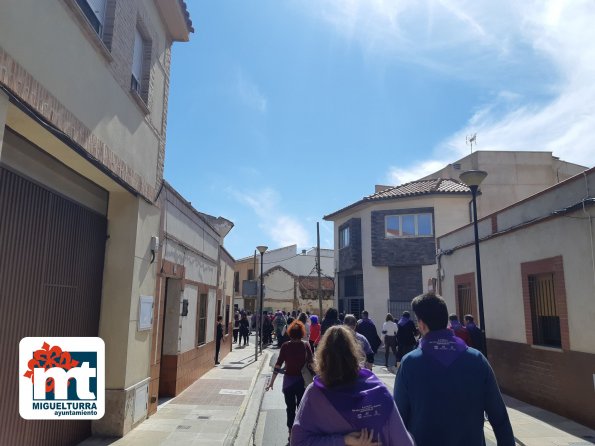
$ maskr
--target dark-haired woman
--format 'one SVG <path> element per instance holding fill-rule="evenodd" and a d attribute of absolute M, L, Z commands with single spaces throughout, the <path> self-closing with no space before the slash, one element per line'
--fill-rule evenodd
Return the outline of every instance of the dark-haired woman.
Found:
<path fill-rule="evenodd" d="M 318 374 L 314 379 L 314 383 L 306 390 L 296 416 L 292 432 L 291 446 L 315 445 L 320 446 L 344 444 L 350 446 L 372 446 L 376 445 L 391 446 L 410 446 L 415 444 L 406 430 L 393 398 L 386 386 L 370 371 L 360 368 L 361 350 L 352 332 L 344 326 L 333 326 L 328 329 L 317 348 L 315 368 Z"/>
<path fill-rule="evenodd" d="M 305 334 L 305 326 L 299 321 L 295 321 L 288 327 L 287 334 L 290 339 L 282 345 L 278 359 L 275 365 L 273 374 L 270 382 L 266 390 L 272 389 L 277 376 L 283 364 L 286 363 L 286 368 L 284 376 L 282 389 L 287 407 L 287 424 L 290 439 L 292 432 L 296 410 L 300 403 L 305 390 L 305 386 L 301 371 L 305 364 L 311 365 L 313 360 L 312 352 L 308 343 L 301 341 Z"/>
<path fill-rule="evenodd" d="M 332 326 L 338 325 L 342 324 L 338 317 L 338 313 L 337 309 L 333 308 L 329 308 L 326 312 L 324 317 L 321 323 L 321 338 L 325 334 L 326 330 Z"/>

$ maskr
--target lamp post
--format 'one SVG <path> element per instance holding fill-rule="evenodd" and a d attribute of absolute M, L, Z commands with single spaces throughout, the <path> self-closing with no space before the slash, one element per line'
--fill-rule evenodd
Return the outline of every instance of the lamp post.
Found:
<path fill-rule="evenodd" d="M 460 180 L 470 188 L 472 193 L 473 220 L 474 228 L 475 253 L 476 263 L 477 289 L 480 324 L 480 328 L 482 333 L 483 347 L 483 352 L 487 359 L 487 339 L 485 331 L 485 322 L 482 285 L 481 267 L 478 228 L 476 202 L 477 193 L 480 183 L 488 176 L 487 172 L 479 170 L 470 170 L 464 172 L 459 176 Z"/>
<path fill-rule="evenodd" d="M 257 332 L 255 338 L 256 343 L 255 350 L 255 362 L 258 356 L 259 343 L 260 345 L 260 351 L 262 354 L 262 337 L 264 321 L 263 318 L 263 257 L 268 248 L 267 246 L 262 246 L 262 245 L 257 247 L 258 252 L 259 250 L 260 256 L 260 286 L 259 309 L 259 313 L 257 313 L 257 325 L 259 320 L 260 327 L 256 327 Z"/>

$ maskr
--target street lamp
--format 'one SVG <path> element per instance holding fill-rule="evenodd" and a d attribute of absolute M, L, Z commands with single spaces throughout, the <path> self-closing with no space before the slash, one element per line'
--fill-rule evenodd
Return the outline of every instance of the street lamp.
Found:
<path fill-rule="evenodd" d="M 470 170 L 462 173 L 459 177 L 461 181 L 471 188 L 472 196 L 473 216 L 475 248 L 477 285 L 480 325 L 483 341 L 483 352 L 487 359 L 487 339 L 485 331 L 485 321 L 483 301 L 482 281 L 480 255 L 478 228 L 476 202 L 476 196 L 480 183 L 488 176 L 487 172 L 479 170 Z"/>
<path fill-rule="evenodd" d="M 256 343 L 255 350 L 255 362 L 258 357 L 258 353 L 259 339 L 260 337 L 260 350 L 262 354 L 262 337 L 264 321 L 263 314 L 263 256 L 269 247 L 260 245 L 262 246 L 257 246 L 257 250 L 259 251 L 260 255 L 260 290 L 259 309 L 259 313 L 257 313 L 257 321 L 260 320 L 260 329 L 256 327 L 257 332 L 255 338 Z"/>

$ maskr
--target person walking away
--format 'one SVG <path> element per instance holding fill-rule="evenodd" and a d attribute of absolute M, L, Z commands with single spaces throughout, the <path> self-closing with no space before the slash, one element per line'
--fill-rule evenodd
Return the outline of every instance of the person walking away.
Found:
<path fill-rule="evenodd" d="M 233 343 L 238 343 L 239 327 L 240 316 L 238 312 L 237 311 L 234 315 L 233 337 Z"/>
<path fill-rule="evenodd" d="M 333 308 L 329 308 L 326 312 L 324 317 L 321 323 L 321 337 L 323 337 L 327 329 L 335 325 L 340 325 L 341 323 L 338 317 L 338 313 L 337 309 Z"/>
<path fill-rule="evenodd" d="M 311 321 L 310 330 L 310 344 L 313 351 L 319 343 L 321 335 L 321 326 L 318 321 L 318 315 L 313 315 L 309 317 Z"/>
<path fill-rule="evenodd" d="M 411 320 L 409 311 L 404 311 L 401 317 L 397 323 L 398 328 L 397 335 L 397 366 L 399 365 L 405 355 L 416 348 L 417 342 L 415 337 L 417 330 L 415 323 Z"/>
<path fill-rule="evenodd" d="M 277 341 L 277 347 L 280 348 L 283 340 L 284 330 L 286 327 L 286 319 L 281 311 L 277 311 L 273 324 Z"/>
<path fill-rule="evenodd" d="M 392 446 L 413 446 L 414 442 L 406 429 L 390 392 L 386 387 L 371 371 L 359 367 L 362 360 L 361 349 L 351 331 L 345 326 L 332 326 L 327 331 L 316 352 L 315 368 L 317 373 L 312 384 L 306 390 L 298 410 L 293 427 L 291 446 L 377 445 Z"/>
<path fill-rule="evenodd" d="M 224 340 L 224 334 L 222 321 L 223 319 L 222 315 L 217 317 L 216 334 L 216 342 L 215 361 L 215 365 L 219 365 L 220 364 L 219 360 L 219 356 L 221 344 Z"/>
<path fill-rule="evenodd" d="M 459 321 L 457 315 L 453 313 L 449 315 L 449 320 L 450 330 L 452 330 L 455 336 L 456 336 L 463 340 L 467 346 L 471 346 L 471 339 L 469 335 L 468 331 Z"/>
<path fill-rule="evenodd" d="M 264 345 L 268 345 L 272 344 L 272 330 L 273 332 L 272 324 L 267 311 L 263 311 L 263 339 Z"/>
<path fill-rule="evenodd" d="M 397 358 L 398 358 L 396 349 L 397 343 L 396 339 L 398 328 L 391 313 L 388 313 L 383 324 L 382 329 L 382 334 L 384 335 L 385 357 L 385 367 L 389 368 L 388 367 L 388 359 L 390 355 L 390 350 L 392 350 L 395 356 L 397 363 Z"/>
<path fill-rule="evenodd" d="M 508 414 L 493 372 L 487 360 L 479 351 L 469 347 L 448 328 L 448 312 L 446 304 L 442 298 L 430 292 L 412 299 L 412 308 L 417 318 L 419 331 L 423 335 L 419 348 L 409 353 L 402 361 L 396 377 L 394 392 L 395 401 L 407 429 L 413 436 L 417 446 L 479 446 L 485 444 L 484 431 L 484 411 L 488 417 L 499 446 L 515 446 L 515 441 Z"/>
<path fill-rule="evenodd" d="M 361 348 L 363 354 L 365 358 L 364 365 L 365 369 L 371 370 L 374 362 L 374 353 L 366 337 L 361 334 L 356 332 L 355 329 L 357 324 L 357 320 L 353 314 L 347 314 L 344 318 L 343 324 L 352 331 Z"/>
<path fill-rule="evenodd" d="M 278 358 L 274 367 L 274 371 L 269 384 L 266 388 L 267 391 L 272 389 L 277 376 L 284 362 L 286 365 L 282 388 L 286 405 L 287 420 L 287 424 L 290 440 L 292 433 L 292 428 L 294 421 L 297 407 L 299 406 L 305 390 L 305 385 L 301 371 L 305 364 L 311 367 L 313 356 L 309 344 L 302 341 L 302 339 L 305 335 L 305 327 L 300 321 L 296 321 L 291 324 L 287 330 L 290 340 L 282 345 Z"/>
<path fill-rule="evenodd" d="M 299 313 L 298 320 L 304 324 L 304 325 L 306 333 L 305 337 L 302 340 L 309 343 L 310 334 L 310 330 L 311 326 L 310 327 L 310 322 L 306 314 L 307 313 Z"/>
<path fill-rule="evenodd" d="M 369 317 L 368 311 L 364 310 L 362 313 L 362 318 L 358 322 L 355 331 L 365 336 L 368 340 L 375 354 L 377 353 L 378 349 L 382 342 L 378 334 L 377 330 L 373 321 Z"/>
<path fill-rule="evenodd" d="M 480 351 L 485 355 L 484 342 L 483 335 L 479 327 L 478 328 L 474 321 L 474 317 L 470 314 L 464 315 L 465 327 L 469 334 L 470 339 L 471 343 L 470 346 Z"/>
<path fill-rule="evenodd" d="M 249 344 L 250 323 L 249 322 L 246 314 L 243 314 L 239 322 L 239 344 L 240 348 L 242 345 L 242 341 L 244 341 L 244 346 L 248 346 Z"/>

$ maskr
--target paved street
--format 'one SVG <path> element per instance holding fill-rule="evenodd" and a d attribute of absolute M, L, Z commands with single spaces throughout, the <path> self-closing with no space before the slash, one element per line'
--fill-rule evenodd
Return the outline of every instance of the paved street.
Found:
<path fill-rule="evenodd" d="M 272 373 L 272 367 L 278 355 L 278 349 L 267 348 L 257 363 L 253 362 L 253 336 L 249 348 L 236 349 L 227 356 L 219 367 L 215 367 L 178 396 L 161 404 L 158 411 L 123 438 L 90 438 L 79 446 L 123 446 L 192 445 L 287 446 L 286 414 L 280 378 L 272 391 L 265 392 L 265 387 Z M 505 396 L 506 402 L 518 445 L 525 446 L 586 446 L 595 444 L 595 431 L 557 415 Z M 378 353 L 373 370 L 392 391 L 394 382 L 394 368 L 385 368 L 383 352 Z M 485 431 L 487 446 L 495 446 L 496 442 L 490 425 L 486 422 Z M 388 363 L 393 364 L 394 357 Z"/>

